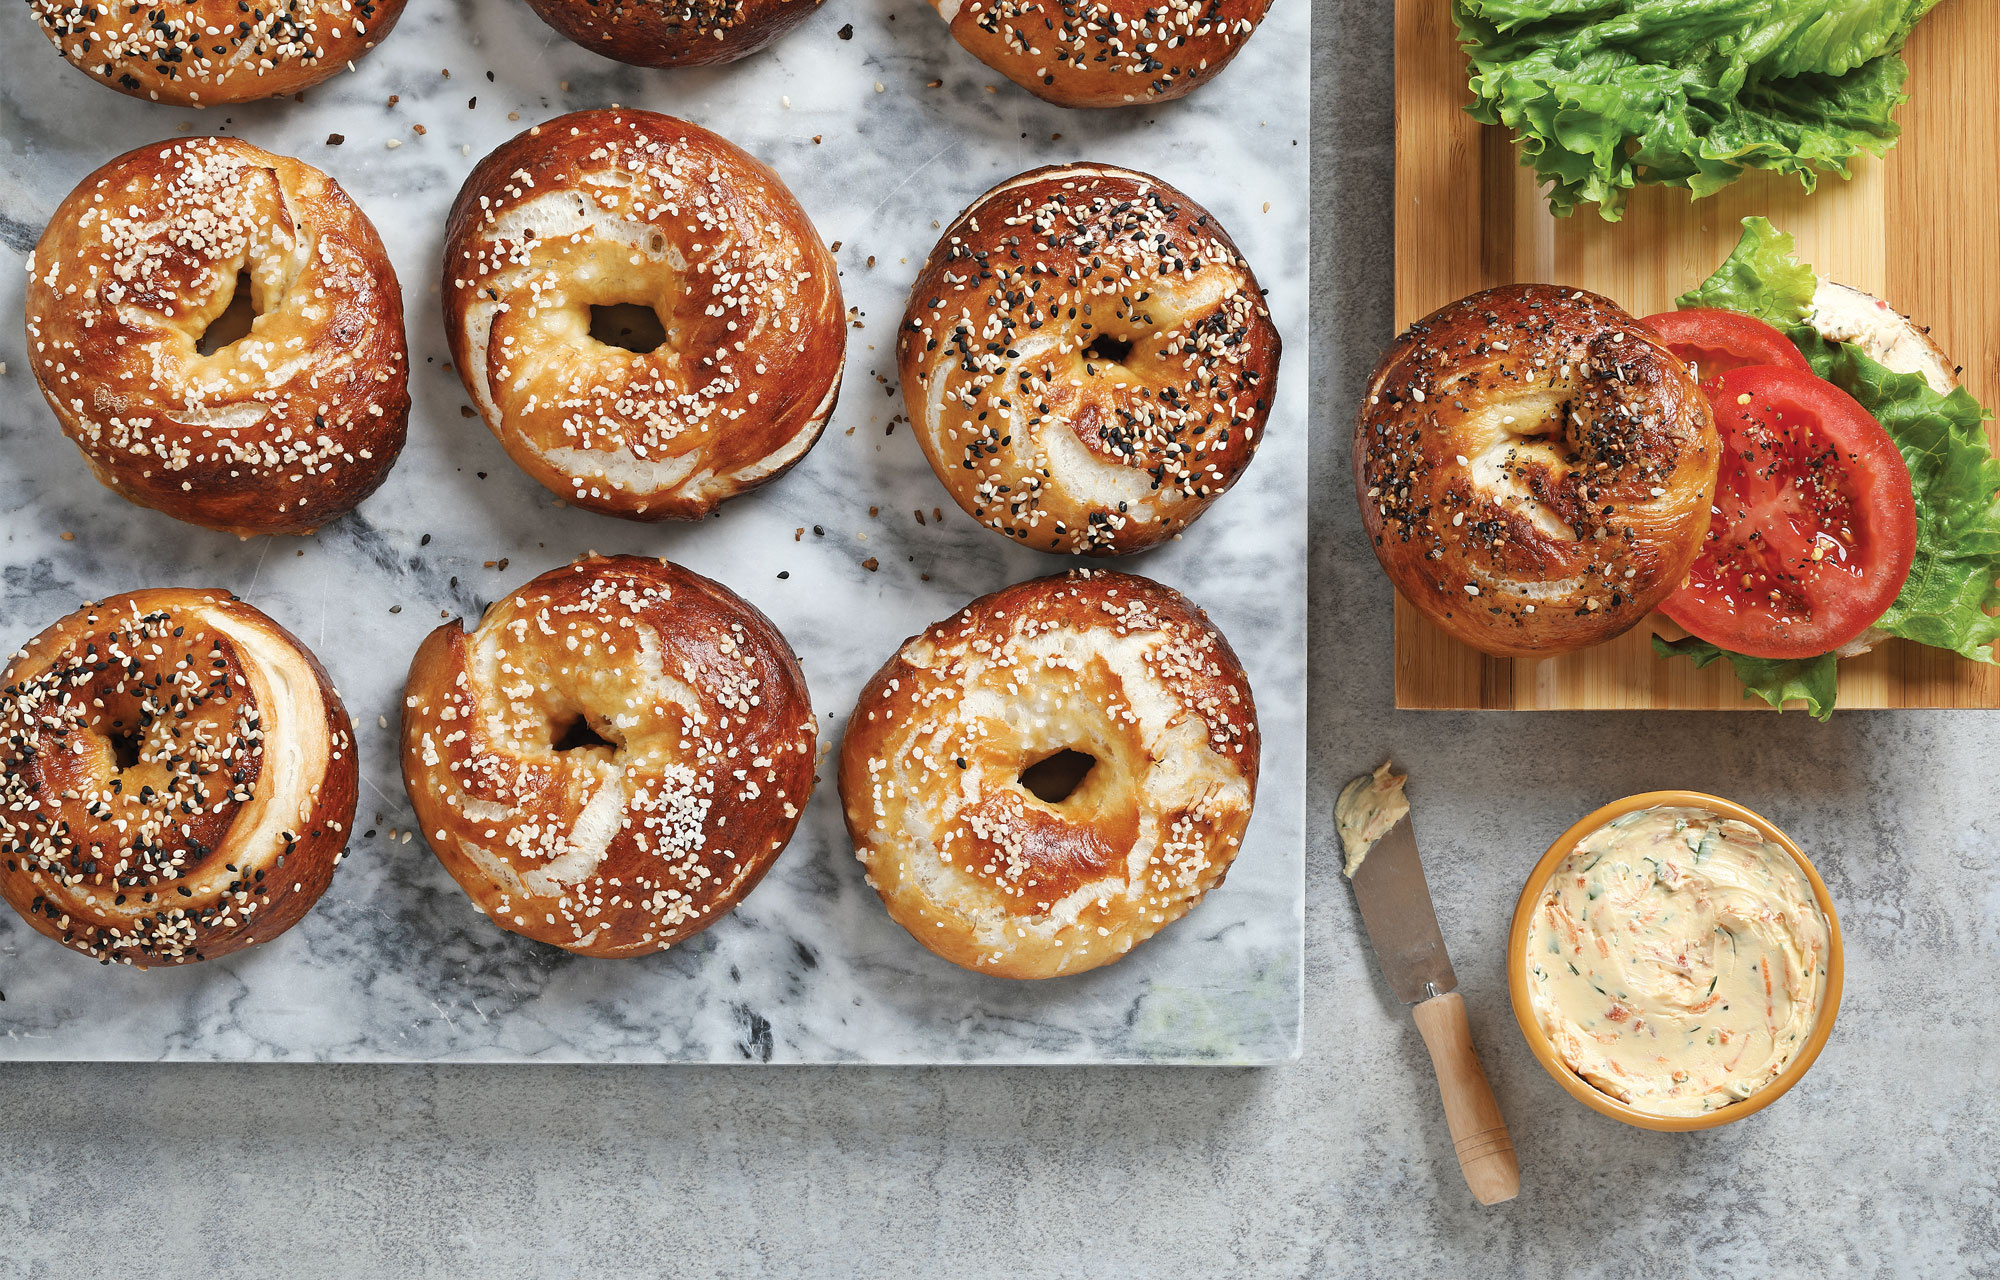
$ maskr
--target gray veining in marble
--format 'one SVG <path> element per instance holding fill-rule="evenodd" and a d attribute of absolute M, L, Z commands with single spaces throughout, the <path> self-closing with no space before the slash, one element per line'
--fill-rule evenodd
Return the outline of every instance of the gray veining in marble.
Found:
<path fill-rule="evenodd" d="M 1772 715 L 1447 714 L 1391 712 L 1389 597 L 1352 511 L 1342 419 L 1390 330 L 1391 42 L 1387 0 L 1323 0 L 1315 14 L 1311 714 L 1304 1056 L 1269 1071 L 1108 1068 L 813 1070 L 55 1064 L 0 1065 L 0 1275 L 53 1279 L 105 1269 L 250 1280 L 306 1272 L 339 1277 L 660 1275 L 1031 1280 L 1308 1277 L 1936 1277 L 2000 1275 L 2000 1103 L 1989 1084 L 2000 1058 L 2000 830 L 1993 817 L 2000 719 L 1986 713 L 1845 713 L 1827 725 Z M 1644 1134 L 1575 1105 L 1532 1061 L 1507 1009 L 1500 946 L 1523 874 L 1550 837 L 1609 795 L 1675 784 L 1730 793 L 1792 829 L 1826 874 L 1844 923 L 1849 971 L 1838 1031 L 1804 1083 L 1754 1118 L 1705 1135 Z M 1479 1047 L 1522 1156 L 1522 1197 L 1484 1210 L 1464 1191 L 1415 1029 L 1381 982 L 1344 882 L 1327 809 L 1338 783 L 1388 752 L 1411 768 L 1425 857 Z M 857 41 L 883 29 L 883 12 L 854 2 Z"/>
<path fill-rule="evenodd" d="M 272 944 L 177 972 L 105 970 L 0 915 L 0 1059 L 943 1062 L 1280 1061 L 1295 1056 L 1300 1036 L 1304 742 L 1306 364 L 1306 8 L 1287 3 L 1228 72 L 1227 87 L 1154 112 L 1066 113 L 1021 93 L 962 53 L 924 6 L 827 7 L 768 53 L 730 68 L 669 73 L 631 69 L 575 49 L 514 0 L 414 0 L 396 30 L 357 69 L 293 101 L 194 112 L 137 102 L 93 84 L 54 55 L 18 3 L 0 7 L 0 219 L 0 361 L 1 643 L 10 649 L 85 599 L 146 585 L 226 586 L 268 611 L 313 647 L 334 675 L 359 730 L 363 779 L 357 838 L 329 893 L 301 925 Z M 1155 171 L 1209 206 L 1262 275 L 1287 352 L 1266 443 L 1239 485 L 1179 541 L 1124 565 L 1181 588 L 1208 610 L 1242 655 L 1261 705 L 1265 774 L 1253 823 L 1229 880 L 1187 919 L 1112 968 L 1049 983 L 1017 984 L 961 971 L 924 951 L 887 918 L 850 851 L 827 764 L 799 832 L 770 875 L 733 915 L 677 949 L 639 961 L 586 961 L 499 931 L 479 916 L 410 829 L 393 743 L 403 670 L 429 629 L 586 550 L 662 554 L 729 584 L 766 611 L 799 649 L 829 746 L 864 680 L 907 636 L 980 594 L 1070 563 L 1013 546 L 957 512 L 900 420 L 891 343 L 906 291 L 940 224 L 997 180 L 1032 166 L 1081 156 Z M 647 526 L 557 507 L 475 420 L 448 361 L 435 286 L 445 210 L 475 160 L 524 127 L 571 109 L 615 103 L 664 110 L 715 128 L 777 168 L 831 242 L 854 315 L 843 399 L 824 439 L 790 475 L 696 526 Z M 122 149 L 187 129 L 235 133 L 330 171 L 379 226 L 404 287 L 413 361 L 411 443 L 381 491 L 312 538 L 240 541 L 130 506 L 94 482 L 38 397 L 22 348 L 23 261 L 49 212 L 77 180 Z"/>

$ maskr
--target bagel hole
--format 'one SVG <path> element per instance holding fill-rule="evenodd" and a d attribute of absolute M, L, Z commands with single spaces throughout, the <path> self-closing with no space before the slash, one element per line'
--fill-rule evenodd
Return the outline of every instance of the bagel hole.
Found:
<path fill-rule="evenodd" d="M 1064 749 L 1029 766 L 1020 773 L 1019 783 L 1038 799 L 1049 804 L 1060 804 L 1076 792 L 1098 761 L 1087 753 L 1071 749 Z"/>
<path fill-rule="evenodd" d="M 597 732 L 583 715 L 577 715 L 565 725 L 553 736 L 552 749 L 558 752 L 570 752 L 594 748 L 617 749 L 617 744 L 610 741 Z"/>
<path fill-rule="evenodd" d="M 590 336 L 602 344 L 642 354 L 654 351 L 667 342 L 667 332 L 657 312 L 650 306 L 642 304 L 616 304 L 608 306 L 591 306 Z"/>
<path fill-rule="evenodd" d="M 1086 347 L 1084 353 L 1086 357 L 1102 362 L 1114 364 L 1123 364 L 1132 352 L 1133 343 L 1106 333 L 1098 333 Z"/>
<path fill-rule="evenodd" d="M 136 767 L 140 762 L 142 743 L 141 736 L 135 731 L 115 727 L 107 737 L 115 767 L 121 772 Z"/>
<path fill-rule="evenodd" d="M 258 315 L 253 298 L 253 286 L 250 273 L 246 270 L 238 272 L 230 301 L 224 310 L 206 329 L 197 341 L 196 348 L 200 355 L 209 356 L 231 345 L 249 334 Z"/>

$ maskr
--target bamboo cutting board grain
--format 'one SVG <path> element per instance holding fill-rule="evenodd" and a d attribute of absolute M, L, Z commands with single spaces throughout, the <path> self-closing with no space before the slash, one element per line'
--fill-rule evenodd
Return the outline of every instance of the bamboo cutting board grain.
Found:
<path fill-rule="evenodd" d="M 1811 196 L 1791 180 L 1754 173 L 1711 198 L 1692 202 L 1684 191 L 1634 190 L 1622 223 L 1606 223 L 1588 206 L 1566 220 L 1551 217 L 1507 129 L 1479 125 L 1462 111 L 1471 96 L 1448 0 L 1396 0 L 1396 323 L 1399 329 L 1451 300 L 1486 287 L 1523 280 L 1575 285 L 1606 294 L 1638 316 L 1670 308 L 1674 297 L 1707 276 L 1737 242 L 1742 217 L 1760 213 L 1796 237 L 1800 256 L 1824 275 L 1879 295 L 1932 328 L 1933 336 L 1962 366 L 1966 386 L 1988 407 L 2000 406 L 2000 4 L 1993 0 L 1948 0 L 1920 23 L 1906 48 L 1911 98 L 1898 112 L 1903 137 L 1885 160 L 1861 160 L 1850 182 L 1829 174 Z M 1647 636 L 1685 634 L 1658 615 L 1612 643 L 1542 661 L 1489 658 L 1444 636 L 1398 596 L 1395 621 L 1396 701 L 1403 708 L 1582 709 L 1709 709 L 1751 707 L 1725 662 L 1697 672 L 1689 661 L 1656 659 Z M 1864 657 L 1841 663 L 1840 707 L 2000 707 L 2000 669 L 1897 640 Z"/>

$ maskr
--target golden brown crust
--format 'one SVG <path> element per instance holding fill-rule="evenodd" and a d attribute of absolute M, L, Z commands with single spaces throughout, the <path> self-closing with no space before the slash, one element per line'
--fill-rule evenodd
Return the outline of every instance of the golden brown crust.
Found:
<path fill-rule="evenodd" d="M 307 532 L 355 507 L 383 481 L 404 443 L 408 408 L 407 357 L 399 285 L 374 227 L 333 180 L 319 170 L 232 138 L 202 137 L 152 144 L 115 159 L 85 179 L 58 207 L 30 260 L 27 319 L 31 366 L 51 408 L 98 478 L 130 500 L 192 523 L 242 535 Z M 247 273 L 260 312 L 249 335 L 206 356 L 196 344 L 236 293 L 239 272 Z"/>
<path fill-rule="evenodd" d="M 1462 298 L 1416 323 L 1385 353 L 1359 409 L 1353 444 L 1353 468 L 1365 528 L 1386 571 L 1404 597 L 1450 635 L 1484 652 L 1508 656 L 1550 655 L 1609 640 L 1637 623 L 1680 584 L 1702 548 L 1714 493 L 1720 446 L 1707 401 L 1688 369 L 1633 318 L 1601 296 L 1549 285 L 1512 285 Z"/>
<path fill-rule="evenodd" d="M 988 66 L 1043 99 L 1062 106 L 1104 108 L 1159 102 L 1181 97 L 1219 72 L 1241 49 L 1267 11 L 1271 0 L 931 0 L 959 43 Z"/>
<path fill-rule="evenodd" d="M 789 645 L 766 617 L 725 587 L 661 559 L 593 556 L 542 575 L 491 606 L 470 636 L 454 621 L 430 634 L 410 667 L 402 721 L 403 777 L 426 840 L 479 910 L 505 929 L 581 954 L 615 958 L 656 952 L 697 933 L 733 908 L 761 879 L 795 829 L 814 780 L 816 725 L 804 679 Z"/>
<path fill-rule="evenodd" d="M 1017 978 L 1053 977 L 1109 964 L 1189 910 L 1225 876 L 1239 848 L 1255 796 L 1261 742 L 1247 676 L 1227 642 L 1201 611 L 1174 590 L 1143 578 L 1098 569 L 1025 582 L 981 598 L 907 642 L 863 689 L 842 741 L 839 783 L 847 825 L 858 855 L 893 918 L 930 950 L 968 969 Z M 1052 800 L 1032 789 L 1031 766 L 1074 751 L 1094 760 L 1073 790 Z"/>
<path fill-rule="evenodd" d="M 721 137 L 672 117 L 634 110 L 594 110 L 568 114 L 515 137 L 479 164 L 464 183 L 447 225 L 443 285 L 445 316 L 455 365 L 484 420 L 522 469 L 575 506 L 634 519 L 697 519 L 724 500 L 775 479 L 810 450 L 834 409 L 844 358 L 846 321 L 834 261 L 801 207 L 774 172 Z M 646 354 L 604 344 L 590 336 L 591 307 L 651 305 L 666 329 L 666 342 Z"/>
<path fill-rule="evenodd" d="M 568 39 L 589 50 L 629 64 L 657 67 L 696 66 L 729 63 L 757 52 L 798 25 L 817 9 L 822 0 L 527 0 L 538 16 Z"/>
<path fill-rule="evenodd" d="M 270 939 L 297 923 L 327 887 L 350 834 L 358 777 L 351 724 L 325 670 L 294 637 L 261 612 L 220 590 L 154 589 L 122 595 L 84 608 L 46 629 L 16 655 L 0 679 L 0 893 L 38 931 L 94 958 L 149 968 L 215 958 Z"/>
<path fill-rule="evenodd" d="M 1148 175 L 1102 164 L 1037 168 L 980 196 L 943 234 L 913 286 L 899 337 L 898 366 L 905 404 L 927 457 L 956 502 L 974 519 L 1039 550 L 1099 555 L 1140 551 L 1180 532 L 1238 479 L 1263 436 L 1282 346 L 1251 270 L 1215 219 L 1180 191 Z"/>
<path fill-rule="evenodd" d="M 248 5 L 232 0 L 29 0 L 29 10 L 44 32 L 70 62 L 100 82 L 132 96 L 175 105 L 202 106 L 243 102 L 295 94 L 347 68 L 389 33 L 402 11 L 404 0 L 304 0 Z"/>

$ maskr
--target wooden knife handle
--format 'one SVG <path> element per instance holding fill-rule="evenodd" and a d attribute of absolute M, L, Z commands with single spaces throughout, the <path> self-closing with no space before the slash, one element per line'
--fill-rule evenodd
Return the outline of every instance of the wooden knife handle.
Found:
<path fill-rule="evenodd" d="M 1463 999 L 1454 991 L 1418 1003 L 1413 1008 L 1414 1018 L 1431 1056 L 1454 1145 L 1466 1182 L 1480 1205 L 1490 1205 L 1510 1200 L 1519 1193 L 1519 1173 L 1516 1155 L 1503 1118 L 1473 1046 Z"/>

